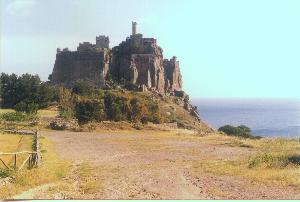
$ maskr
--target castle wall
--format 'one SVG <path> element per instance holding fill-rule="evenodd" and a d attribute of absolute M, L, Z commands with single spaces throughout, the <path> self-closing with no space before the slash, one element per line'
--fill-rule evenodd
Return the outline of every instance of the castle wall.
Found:
<path fill-rule="evenodd" d="M 182 87 L 182 80 L 178 62 L 175 57 L 163 60 L 163 51 L 157 44 L 156 39 L 152 38 L 143 38 L 143 35 L 135 33 L 117 46 L 113 48 L 110 53 L 108 49 L 109 38 L 102 35 L 96 37 L 96 44 L 92 44 L 88 42 L 80 43 L 76 51 L 71 52 L 67 49 L 57 49 L 56 61 L 50 81 L 55 84 L 60 84 L 71 88 L 75 81 L 80 79 L 85 80 L 97 86 L 101 87 L 105 87 L 105 78 L 108 72 L 109 72 L 115 81 L 120 82 L 124 81 L 139 86 L 147 87 L 148 89 L 155 90 L 161 93 L 175 91 L 180 91 Z"/>
<path fill-rule="evenodd" d="M 63 85 L 67 87 L 72 87 L 75 81 L 80 80 L 84 80 L 88 82 L 93 85 L 99 86 L 100 87 L 104 87 L 105 83 L 105 75 L 108 70 L 107 61 L 105 61 L 105 52 L 83 52 L 75 51 L 73 52 L 69 51 L 63 52 L 57 53 L 54 67 L 53 72 L 50 79 L 53 84 L 58 84 Z"/>

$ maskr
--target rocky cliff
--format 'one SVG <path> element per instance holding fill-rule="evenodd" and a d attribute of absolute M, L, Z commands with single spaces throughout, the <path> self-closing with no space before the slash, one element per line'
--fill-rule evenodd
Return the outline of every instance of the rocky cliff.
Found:
<path fill-rule="evenodd" d="M 124 80 L 138 86 L 144 86 L 149 89 L 156 90 L 160 92 L 165 92 L 165 71 L 163 65 L 163 60 L 162 49 L 156 44 L 156 40 L 151 38 L 143 38 L 141 34 L 136 34 L 129 37 L 123 42 L 118 46 L 114 47 L 112 50 L 112 62 L 110 72 L 114 79 L 118 81 Z"/>

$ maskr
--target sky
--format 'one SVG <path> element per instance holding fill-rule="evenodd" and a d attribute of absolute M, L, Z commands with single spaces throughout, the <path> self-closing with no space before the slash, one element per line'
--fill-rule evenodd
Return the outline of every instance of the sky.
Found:
<path fill-rule="evenodd" d="M 110 36 L 110 47 L 117 45 L 131 34 L 131 21 L 138 22 L 137 31 L 147 37 L 157 38 L 158 43 L 163 49 L 164 58 L 171 58 L 174 54 L 180 62 L 180 67 L 183 78 L 183 88 L 193 98 L 223 99 L 242 98 L 261 98 L 300 99 L 299 83 L 300 71 L 300 0 L 170 0 L 53 0 L 49 1 L 27 0 L 0 0 L 1 18 L 0 58 L 1 72 L 20 74 L 24 73 L 39 74 L 42 80 L 47 80 L 48 76 L 52 71 L 55 60 L 56 48 L 67 48 L 75 50 L 79 42 L 87 41 L 95 43 L 95 36 L 104 34 Z"/>

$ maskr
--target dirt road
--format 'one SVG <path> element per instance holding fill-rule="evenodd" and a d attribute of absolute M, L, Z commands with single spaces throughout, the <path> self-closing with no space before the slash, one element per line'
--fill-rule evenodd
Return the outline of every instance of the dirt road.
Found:
<path fill-rule="evenodd" d="M 230 176 L 218 176 L 208 173 L 194 172 L 193 167 L 199 162 L 209 159 L 232 159 L 253 154 L 252 148 L 238 147 L 232 147 L 225 145 L 215 145 L 207 142 L 201 141 L 201 138 L 189 138 L 188 135 L 164 135 L 148 132 L 149 133 L 137 132 L 134 134 L 110 134 L 88 133 L 58 132 L 43 132 L 42 135 L 54 142 L 57 151 L 63 159 L 72 161 L 73 167 L 71 174 L 61 183 L 49 186 L 45 189 L 37 189 L 38 191 L 32 191 L 30 197 L 35 198 L 69 198 L 120 199 L 300 199 L 300 193 L 298 188 L 290 187 L 281 187 L 262 184 L 248 180 Z M 87 165 L 84 171 L 89 173 L 90 176 L 83 178 L 82 170 L 79 169 L 81 165 Z M 85 184 L 80 182 L 84 180 Z"/>

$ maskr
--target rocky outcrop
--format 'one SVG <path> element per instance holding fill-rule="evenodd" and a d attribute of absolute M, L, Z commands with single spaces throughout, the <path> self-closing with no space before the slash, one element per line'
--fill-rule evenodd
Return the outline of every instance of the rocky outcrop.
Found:
<path fill-rule="evenodd" d="M 141 34 L 136 34 L 129 37 L 123 42 L 118 46 L 114 47 L 112 50 L 112 59 L 110 71 L 111 74 L 115 80 L 121 82 L 124 80 L 133 84 L 139 86 L 145 85 L 148 89 L 156 90 L 160 92 L 164 92 L 165 88 L 165 75 L 163 64 L 163 60 L 162 49 L 156 44 L 156 40 L 152 38 L 143 38 Z"/>
<path fill-rule="evenodd" d="M 124 80 L 138 86 L 146 86 L 150 90 L 155 90 L 159 92 L 167 92 L 177 90 L 181 90 L 182 86 L 182 81 L 180 72 L 179 67 L 179 63 L 174 56 L 171 60 L 163 59 L 163 50 L 157 44 L 156 39 L 150 38 L 145 38 L 140 34 L 136 34 L 130 36 L 123 42 L 118 46 L 114 47 L 112 51 L 112 62 L 110 70 L 111 75 L 118 81 L 120 82 Z"/>
<path fill-rule="evenodd" d="M 166 89 L 170 91 L 181 91 L 182 87 L 182 77 L 180 72 L 179 63 L 176 59 L 176 57 L 175 56 L 170 59 L 171 60 L 165 59 L 163 63 L 165 71 L 165 81 Z"/>
<path fill-rule="evenodd" d="M 178 61 L 175 56 L 169 60 L 163 58 L 163 49 L 157 45 L 156 39 L 152 38 L 143 38 L 143 34 L 136 34 L 136 23 L 131 36 L 110 51 L 109 50 L 109 38 L 104 36 L 96 37 L 96 44 L 92 44 L 88 42 L 80 43 L 76 51 L 70 51 L 67 49 L 57 50 L 56 59 L 52 74 L 48 77 L 53 84 L 59 84 L 68 87 L 72 87 L 75 81 L 80 80 L 84 80 L 99 87 L 105 87 L 105 79 L 108 71 L 115 82 L 127 84 L 129 83 L 135 86 L 139 89 L 155 91 L 162 93 L 180 91 L 182 87 L 182 80 Z"/>

